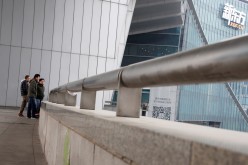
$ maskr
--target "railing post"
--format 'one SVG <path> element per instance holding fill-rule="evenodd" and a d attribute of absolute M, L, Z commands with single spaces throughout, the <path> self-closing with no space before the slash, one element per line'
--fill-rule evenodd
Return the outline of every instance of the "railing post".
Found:
<path fill-rule="evenodd" d="M 54 101 L 53 99 L 54 103 L 57 103 L 58 98 L 57 95 L 58 97 L 58 92 L 55 92 L 53 96 Z"/>
<path fill-rule="evenodd" d="M 65 104 L 65 92 L 58 92 L 56 95 L 56 103 L 59 104 Z"/>
<path fill-rule="evenodd" d="M 49 97 L 49 101 L 53 103 L 57 103 L 57 92 L 52 91 L 51 93 L 50 91 Z"/>
<path fill-rule="evenodd" d="M 49 94 L 49 102 L 55 103 L 54 98 L 54 94 L 55 93 L 51 92 Z"/>
<path fill-rule="evenodd" d="M 142 89 L 140 88 L 128 88 L 124 86 L 123 85 L 119 77 L 119 82 L 117 104 L 117 108 L 116 115 L 122 117 L 130 117 L 139 118 L 140 116 L 141 95 Z"/>
<path fill-rule="evenodd" d="M 77 95 L 72 93 L 68 91 L 65 93 L 65 105 L 68 106 L 76 106 L 77 96 Z"/>
<path fill-rule="evenodd" d="M 82 109 L 95 110 L 96 93 L 96 91 L 87 91 L 83 89 L 81 93 L 81 96 L 80 109 Z"/>

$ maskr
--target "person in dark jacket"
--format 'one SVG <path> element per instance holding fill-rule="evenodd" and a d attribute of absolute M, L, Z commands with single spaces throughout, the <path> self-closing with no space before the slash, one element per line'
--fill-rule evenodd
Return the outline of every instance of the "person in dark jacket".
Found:
<path fill-rule="evenodd" d="M 43 99 L 45 95 L 44 94 L 45 89 L 44 84 L 45 81 L 42 77 L 41 79 L 40 77 L 39 82 L 37 86 L 37 95 L 36 99 L 37 103 L 37 115 L 39 115 L 40 110 L 41 102 Z"/>
<path fill-rule="evenodd" d="M 27 117 L 29 118 L 33 117 L 31 118 L 38 118 L 35 116 L 37 109 L 36 99 L 37 95 L 37 85 L 39 81 L 40 76 L 39 74 L 35 74 L 33 79 L 29 81 L 31 82 L 30 83 L 28 91 L 29 102 L 28 107 Z"/>
<path fill-rule="evenodd" d="M 19 115 L 18 113 L 19 117 L 24 117 L 23 112 L 25 108 L 28 101 L 28 92 L 30 77 L 29 75 L 26 75 L 25 78 L 21 83 L 20 90 L 21 90 L 22 102 L 19 113 Z"/>

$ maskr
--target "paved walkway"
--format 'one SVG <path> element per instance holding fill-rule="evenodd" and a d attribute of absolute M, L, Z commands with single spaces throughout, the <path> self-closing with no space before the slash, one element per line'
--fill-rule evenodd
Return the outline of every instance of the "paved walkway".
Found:
<path fill-rule="evenodd" d="M 17 116 L 19 110 L 0 109 L 0 165 L 47 165 L 44 154 L 43 154 L 40 142 L 38 135 L 38 120 L 34 119 L 21 118 Z"/>

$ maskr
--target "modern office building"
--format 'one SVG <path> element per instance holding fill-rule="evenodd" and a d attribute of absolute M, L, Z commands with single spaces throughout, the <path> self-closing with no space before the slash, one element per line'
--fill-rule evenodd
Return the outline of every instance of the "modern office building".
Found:
<path fill-rule="evenodd" d="M 48 96 L 48 91 L 58 86 L 69 82 L 115 69 L 120 66 L 135 4 L 135 0 L 45 0 L 0 0 L 0 97 L 0 106 L 20 106 L 21 99 L 19 85 L 24 76 L 28 73 L 32 78 L 35 73 L 39 73 L 46 80 L 45 85 L 45 95 Z M 97 101 L 96 105 L 97 109 L 102 109 L 102 105 L 105 101 L 111 99 L 111 92 L 97 92 Z"/>
<path fill-rule="evenodd" d="M 248 122 L 244 118 L 245 112 L 247 112 L 248 100 L 248 93 L 247 82 L 229 82 L 231 83 L 209 84 L 202 85 L 180 86 L 179 91 L 178 112 L 177 120 L 182 121 L 199 121 L 203 122 L 207 125 L 211 125 L 211 123 L 218 127 L 235 130 L 244 131 L 248 131 Z M 222 0 L 216 1 L 198 0 L 189 1 L 189 9 L 186 14 L 184 36 L 182 50 L 187 50 L 204 45 L 209 44 L 233 37 L 243 35 L 248 33 L 248 22 L 246 19 L 248 12 L 248 6 L 247 2 L 236 0 Z"/>
<path fill-rule="evenodd" d="M 136 60 L 139 61 L 141 57 L 144 60 L 157 57 L 158 56 L 170 54 L 169 50 L 173 53 L 179 51 L 185 51 L 216 42 L 227 39 L 231 37 L 243 35 L 248 33 L 248 21 L 245 20 L 248 13 L 248 6 L 247 2 L 236 0 L 221 0 L 217 1 L 201 0 L 183 1 L 179 4 L 171 2 L 171 9 L 181 6 L 181 10 L 175 15 L 159 12 L 160 8 L 157 5 L 157 10 L 158 16 L 146 20 L 154 23 L 153 18 L 162 18 L 164 17 L 158 14 L 163 14 L 166 19 L 174 16 L 178 16 L 182 17 L 183 23 L 179 25 L 173 25 L 169 20 L 165 29 L 155 29 L 156 31 L 150 32 L 146 31 L 139 34 L 138 30 L 131 23 L 131 32 L 134 31 L 134 35 L 129 35 L 122 65 L 129 64 Z M 228 129 L 242 131 L 248 131 L 248 123 L 246 115 L 248 103 L 248 89 L 247 82 L 231 82 L 227 83 L 209 84 L 151 88 L 149 106 L 149 116 L 170 120 L 206 125 Z M 139 0 L 135 7 L 139 8 Z M 136 8 L 134 12 L 134 19 L 136 17 Z M 157 34 L 156 38 L 153 34 Z M 171 50 L 172 47 L 176 49 Z"/>

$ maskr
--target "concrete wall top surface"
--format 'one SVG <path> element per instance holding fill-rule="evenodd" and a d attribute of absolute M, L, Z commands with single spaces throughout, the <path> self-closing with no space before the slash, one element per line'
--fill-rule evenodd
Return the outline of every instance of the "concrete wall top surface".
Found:
<path fill-rule="evenodd" d="M 116 117 L 115 113 L 107 111 L 92 111 L 79 109 L 74 107 L 70 107 L 52 103 L 44 102 L 41 108 L 49 115 L 63 125 L 81 136 L 114 155 L 120 155 L 117 157 L 123 157 L 137 164 L 162 164 L 166 163 L 173 164 L 229 164 L 227 163 L 236 164 L 247 164 L 248 160 L 248 143 L 247 141 L 248 137 L 247 133 L 231 131 L 189 124 L 167 121 L 144 117 L 138 119 L 132 118 Z"/>

